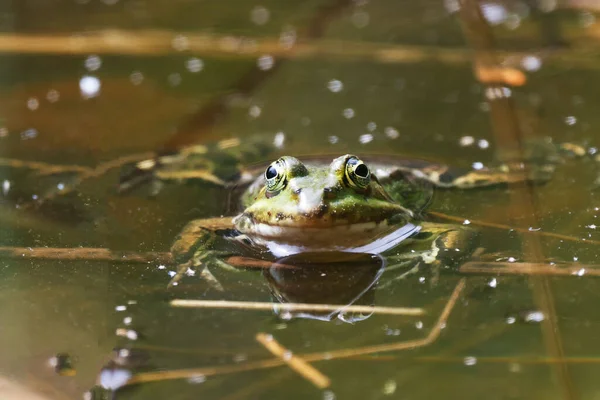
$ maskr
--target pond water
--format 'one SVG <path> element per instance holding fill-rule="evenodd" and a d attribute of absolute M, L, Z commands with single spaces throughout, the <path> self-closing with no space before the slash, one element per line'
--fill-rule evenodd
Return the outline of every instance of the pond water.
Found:
<path fill-rule="evenodd" d="M 596 84 L 600 84 L 598 5 L 593 2 L 485 1 L 479 17 L 471 1 L 311 0 L 299 2 L 264 1 L 24 0 L 0 3 L 0 399 L 36 399 L 111 398 L 93 386 L 120 386 L 132 374 L 131 382 L 113 393 L 117 399 L 269 399 L 433 399 L 600 399 L 596 376 L 600 369 L 597 253 L 600 201 L 598 188 Z M 175 269 L 166 254 L 178 232 L 192 219 L 217 217 L 231 211 L 232 191 L 209 182 L 165 185 L 154 197 L 147 186 L 120 195 L 116 190 L 123 165 L 191 145 L 239 137 L 241 146 L 254 137 L 284 141 L 277 154 L 306 155 L 355 153 L 425 159 L 474 171 L 491 164 L 532 137 L 550 137 L 554 143 L 577 143 L 587 156 L 563 158 L 550 182 L 538 185 L 511 184 L 471 190 L 436 190 L 429 210 L 479 230 L 484 256 L 468 269 L 426 270 L 395 281 L 382 260 L 374 257 L 352 265 L 290 269 L 261 265 L 242 270 L 213 269 L 224 291 L 213 290 L 200 276 L 185 276 L 177 286 L 167 288 Z M 366 305 L 367 313 L 324 321 L 266 309 L 247 309 L 250 302 L 273 302 L 278 298 L 296 302 Z M 246 309 L 173 307 L 174 299 L 245 301 Z M 292 354 L 304 359 L 328 383 L 320 385 L 287 364 Z M 367 311 L 370 306 L 423 309 L 423 315 L 395 315 Z M 49 360 L 66 352 L 76 372 L 56 373 Z M 274 357 L 256 337 L 263 332 L 290 352 Z M 134 253 L 148 261 L 128 261 Z M 272 154 L 252 161 L 270 162 Z"/>

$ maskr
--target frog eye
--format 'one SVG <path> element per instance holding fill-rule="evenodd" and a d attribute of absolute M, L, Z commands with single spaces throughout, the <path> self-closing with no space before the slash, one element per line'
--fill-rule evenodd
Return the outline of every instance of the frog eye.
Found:
<path fill-rule="evenodd" d="M 283 159 L 279 159 L 269 165 L 265 171 L 264 176 L 265 177 L 267 190 L 270 192 L 277 192 L 281 190 L 285 187 L 286 181 L 286 164 Z"/>
<path fill-rule="evenodd" d="M 371 176 L 369 168 L 359 159 L 353 156 L 346 161 L 346 167 L 345 172 L 347 180 L 351 186 L 360 188 L 364 188 L 368 187 L 370 180 L 370 176 Z"/>

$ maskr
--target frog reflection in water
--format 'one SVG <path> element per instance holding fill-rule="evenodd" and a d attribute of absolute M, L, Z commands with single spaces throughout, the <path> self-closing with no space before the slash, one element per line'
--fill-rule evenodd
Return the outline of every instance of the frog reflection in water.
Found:
<path fill-rule="evenodd" d="M 142 177 L 150 178 L 157 182 L 197 179 L 223 184 L 243 185 L 245 189 L 240 198 L 241 212 L 237 216 L 205 219 L 191 221 L 176 238 L 171 250 L 179 268 L 171 283 L 175 283 L 190 271 L 197 271 L 214 284 L 219 285 L 207 267 L 213 265 L 228 266 L 224 261 L 224 255 L 251 252 L 252 257 L 271 260 L 292 255 L 311 254 L 313 261 L 321 258 L 323 263 L 339 262 L 346 255 L 361 253 L 382 255 L 386 262 L 386 271 L 399 279 L 425 266 L 447 267 L 455 264 L 471 254 L 475 247 L 477 232 L 465 226 L 425 221 L 423 213 L 432 196 L 432 186 L 451 188 L 470 188 L 525 180 L 546 181 L 553 172 L 554 163 L 539 163 L 534 170 L 536 176 L 525 176 L 522 169 L 509 169 L 504 165 L 480 171 L 471 170 L 461 173 L 442 165 L 417 160 L 377 157 L 362 159 L 355 155 L 348 154 L 334 158 L 312 157 L 302 160 L 289 156 L 282 156 L 264 168 L 237 173 L 240 161 L 257 155 L 263 150 L 247 151 L 222 141 L 211 151 L 203 146 L 190 147 L 180 153 L 138 163 L 133 171 L 122 178 L 121 189 L 126 190 Z M 221 238 L 236 244 L 236 251 L 219 249 L 218 243 Z"/>

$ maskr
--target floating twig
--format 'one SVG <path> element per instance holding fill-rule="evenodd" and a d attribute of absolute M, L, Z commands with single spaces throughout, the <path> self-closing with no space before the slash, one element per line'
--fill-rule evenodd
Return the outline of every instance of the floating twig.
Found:
<path fill-rule="evenodd" d="M 343 311 L 363 313 L 369 313 L 393 315 L 414 316 L 424 315 L 426 311 L 421 308 L 394 307 L 372 306 L 348 305 L 321 304 L 301 303 L 252 302 L 240 301 L 212 300 L 197 300 L 175 299 L 170 302 L 171 306 L 175 307 L 190 308 L 206 308 L 229 309 L 252 310 L 264 310 L 281 312 L 302 311 L 310 312 L 337 311 Z"/>
<path fill-rule="evenodd" d="M 258 333 L 255 339 L 274 355 L 280 358 L 292 369 L 319 388 L 322 389 L 329 387 L 331 382 L 329 378 L 323 374 L 300 357 L 296 356 L 290 351 L 282 346 L 270 335 L 263 333 Z"/>
<path fill-rule="evenodd" d="M 115 251 L 104 248 L 56 248 L 38 247 L 34 248 L 28 247 L 0 247 L 0 258 L 39 259 L 100 261 L 107 261 L 131 263 L 172 263 L 172 256 L 170 252 L 149 252 L 143 253 L 124 251 Z"/>
<path fill-rule="evenodd" d="M 514 227 L 509 225 L 484 221 L 480 220 L 475 220 L 468 218 L 469 221 L 471 225 L 491 228 L 506 230 L 510 230 L 522 233 L 553 238 L 581 243 L 596 244 L 600 244 L 600 241 L 589 239 L 583 239 L 567 235 L 557 233 L 541 231 L 541 230 L 534 231 L 527 228 Z M 428 214 L 440 218 L 457 222 L 464 222 L 467 218 L 458 217 L 434 211 L 428 211 Z"/>
<path fill-rule="evenodd" d="M 463 277 L 455 287 L 440 316 L 428 335 L 422 339 L 380 345 L 346 349 L 300 355 L 305 361 L 310 362 L 323 361 L 335 359 L 348 359 L 376 353 L 409 349 L 426 346 L 435 341 L 438 337 L 449 316 L 465 287 L 467 281 Z M 127 382 L 127 385 L 176 379 L 182 379 L 191 378 L 199 375 L 208 376 L 270 368 L 284 365 L 284 361 L 277 358 L 264 360 L 235 365 L 176 370 L 138 373 Z"/>
<path fill-rule="evenodd" d="M 550 265 L 546 263 L 520 262 L 486 262 L 475 261 L 469 262 L 462 265 L 459 270 L 462 273 L 480 274 L 521 275 L 537 275 L 560 276 L 581 276 L 585 275 L 600 276 L 600 265 L 588 264 L 570 264 L 566 265 L 562 264 Z"/>

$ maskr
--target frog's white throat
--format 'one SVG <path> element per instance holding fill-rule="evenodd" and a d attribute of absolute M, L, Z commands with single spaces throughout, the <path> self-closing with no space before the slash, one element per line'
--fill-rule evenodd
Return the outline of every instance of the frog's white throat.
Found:
<path fill-rule="evenodd" d="M 327 228 L 316 228 L 277 226 L 259 223 L 252 226 L 252 232 L 248 232 L 256 244 L 265 246 L 275 257 L 282 257 L 307 252 L 336 251 L 357 253 L 380 254 L 396 246 L 409 237 L 419 232 L 422 227 L 409 223 L 400 226 L 396 225 L 390 226 L 386 220 L 378 223 L 374 222 L 338 225 Z"/>

